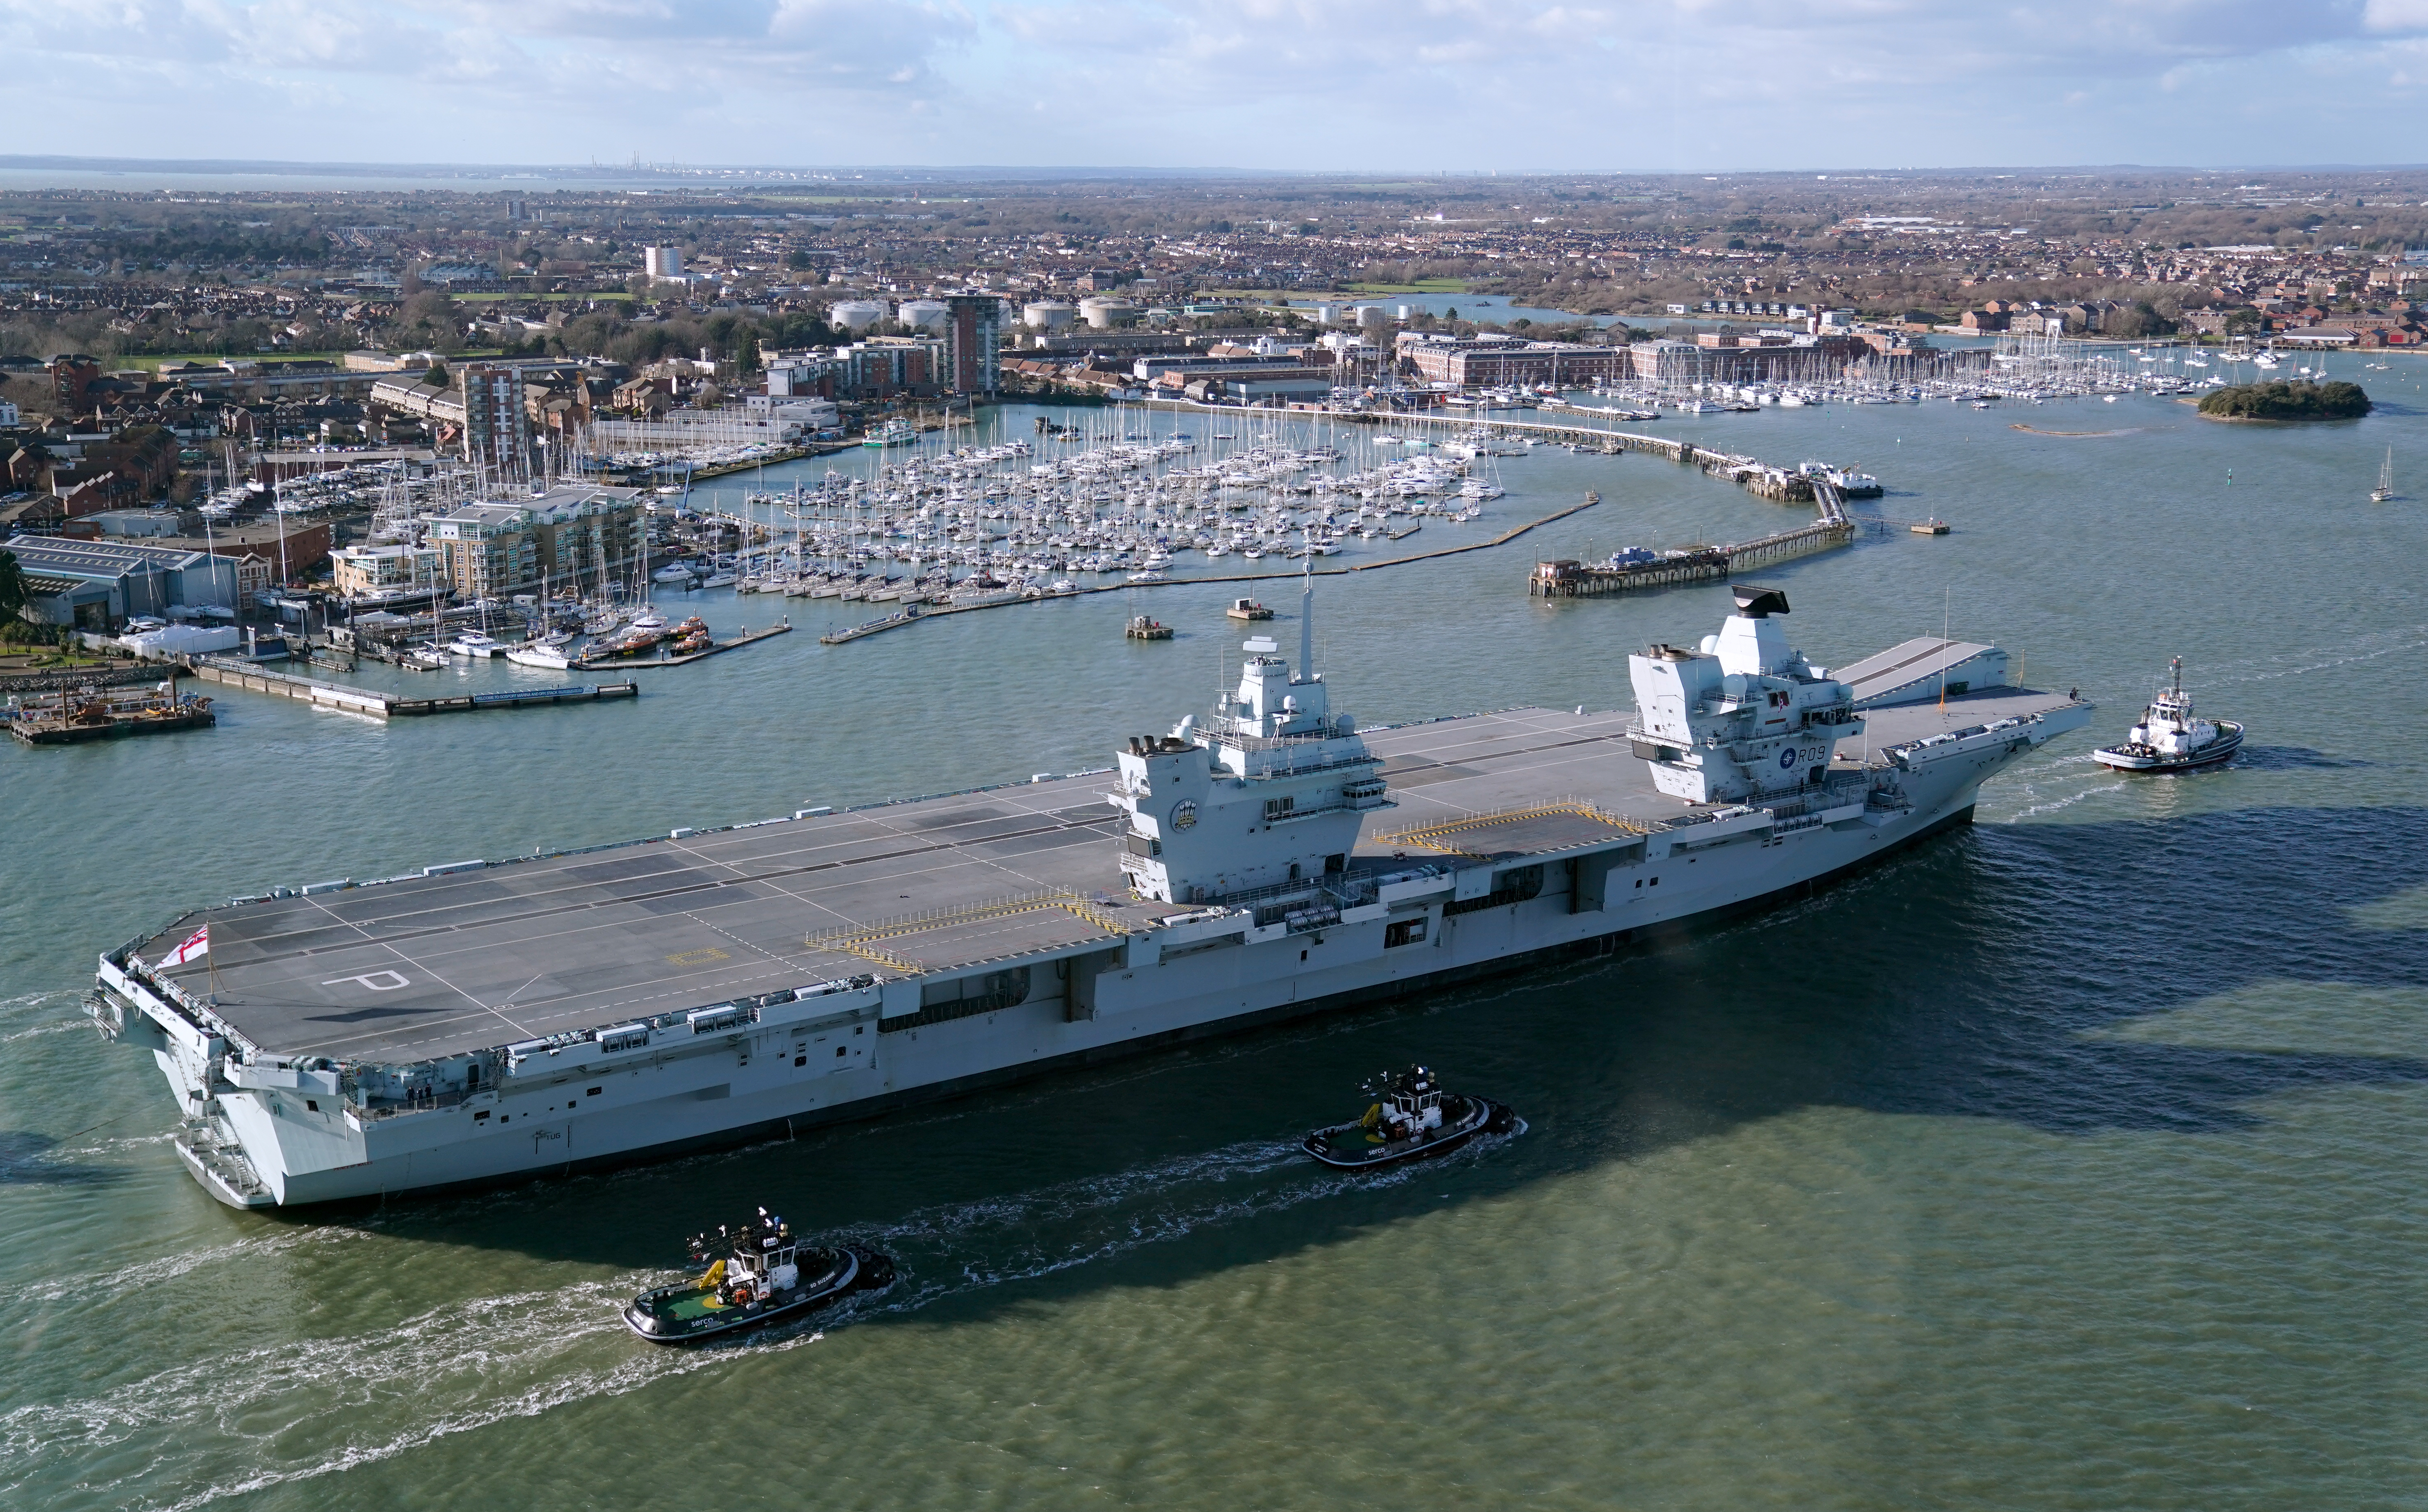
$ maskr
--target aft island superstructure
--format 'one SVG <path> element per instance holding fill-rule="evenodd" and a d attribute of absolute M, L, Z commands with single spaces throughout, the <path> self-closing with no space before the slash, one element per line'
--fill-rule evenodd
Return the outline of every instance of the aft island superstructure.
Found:
<path fill-rule="evenodd" d="M 1109 771 L 500 863 L 466 862 L 370 885 L 320 884 L 203 910 L 104 956 L 93 1007 L 107 1031 L 155 1054 L 186 1118 L 175 1147 L 207 1190 L 235 1206 L 296 1205 L 419 1190 L 622 1161 L 847 1117 L 1090 1059 L 1613 946 L 1841 872 L 1970 815 L 1981 780 L 2089 717 L 2089 705 L 2009 686 L 1995 648 L 1914 642 L 1873 662 L 1942 667 L 1936 681 L 1898 671 L 1885 707 L 1786 644 L 1783 594 L 1739 586 L 1737 613 L 1695 650 L 1662 644 L 1629 658 L 1632 714 L 1526 709 L 1363 729 L 1313 669 L 1310 601 L 1294 668 L 1270 637 L 1248 639 L 1237 689 L 1164 734 L 1130 736 Z"/>

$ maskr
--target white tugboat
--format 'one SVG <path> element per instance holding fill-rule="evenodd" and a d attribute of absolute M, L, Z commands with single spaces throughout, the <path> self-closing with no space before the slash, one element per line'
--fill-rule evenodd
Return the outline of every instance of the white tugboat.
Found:
<path fill-rule="evenodd" d="M 2189 770 L 2215 764 L 2231 756 L 2244 740 L 2245 726 L 2231 721 L 2212 722 L 2196 718 L 2190 698 L 2182 689 L 2180 657 L 2171 660 L 2172 685 L 2149 705 L 2141 721 L 2133 727 L 2123 743 L 2094 751 L 2094 759 L 2112 769 L 2130 772 L 2164 772 Z"/>
<path fill-rule="evenodd" d="M 1519 1127 L 1518 1118 L 1507 1106 L 1488 1098 L 1443 1090 L 1430 1069 L 1420 1065 L 1370 1081 L 1364 1089 L 1375 1099 L 1360 1120 L 1309 1131 L 1301 1147 L 1325 1165 L 1346 1169 L 1365 1169 L 1449 1153 L 1483 1133 L 1506 1133 Z"/>
<path fill-rule="evenodd" d="M 641 1293 L 623 1310 L 627 1325 L 647 1341 L 664 1344 L 692 1343 L 797 1316 L 855 1292 L 884 1290 L 895 1278 L 893 1260 L 877 1251 L 852 1246 L 814 1247 L 800 1244 L 786 1223 L 762 1207 L 755 1221 L 696 1236 L 690 1242 L 693 1261 L 708 1266 L 701 1277 Z"/>

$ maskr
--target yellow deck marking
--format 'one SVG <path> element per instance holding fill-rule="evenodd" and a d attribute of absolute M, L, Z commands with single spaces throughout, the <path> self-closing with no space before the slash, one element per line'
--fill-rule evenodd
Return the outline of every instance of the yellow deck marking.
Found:
<path fill-rule="evenodd" d="M 879 941 L 1047 909 L 1061 909 L 1111 935 L 1126 934 L 1129 927 L 1073 892 L 1053 892 L 985 902 L 830 931 L 804 938 L 804 945 L 811 950 L 847 951 L 907 973 L 922 973 L 935 968 L 879 948 Z"/>
<path fill-rule="evenodd" d="M 1563 813 L 1585 818 L 1629 834 L 1650 834 L 1650 826 L 1604 811 L 1583 800 L 1571 800 L 1471 816 L 1374 837 L 1374 844 L 1418 848 L 1481 860 L 1492 858 L 1486 854 L 1467 850 L 1454 843 L 1446 843 L 1452 837 Z"/>

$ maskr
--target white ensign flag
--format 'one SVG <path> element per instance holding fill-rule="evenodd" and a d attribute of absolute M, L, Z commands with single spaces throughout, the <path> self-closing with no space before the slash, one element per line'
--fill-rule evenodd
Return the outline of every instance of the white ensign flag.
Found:
<path fill-rule="evenodd" d="M 206 923 L 164 958 L 160 964 L 164 967 L 179 966 L 206 954 L 209 950 L 209 928 Z"/>

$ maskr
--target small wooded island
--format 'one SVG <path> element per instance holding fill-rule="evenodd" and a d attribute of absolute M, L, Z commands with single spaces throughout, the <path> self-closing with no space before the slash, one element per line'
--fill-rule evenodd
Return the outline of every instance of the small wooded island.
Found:
<path fill-rule="evenodd" d="M 2338 420 L 2362 417 L 2372 410 L 2372 402 L 2360 386 L 2345 382 L 2323 382 L 2275 381 L 2219 389 L 2202 398 L 2197 412 L 2206 416 L 2226 419 L 2285 421 Z"/>

